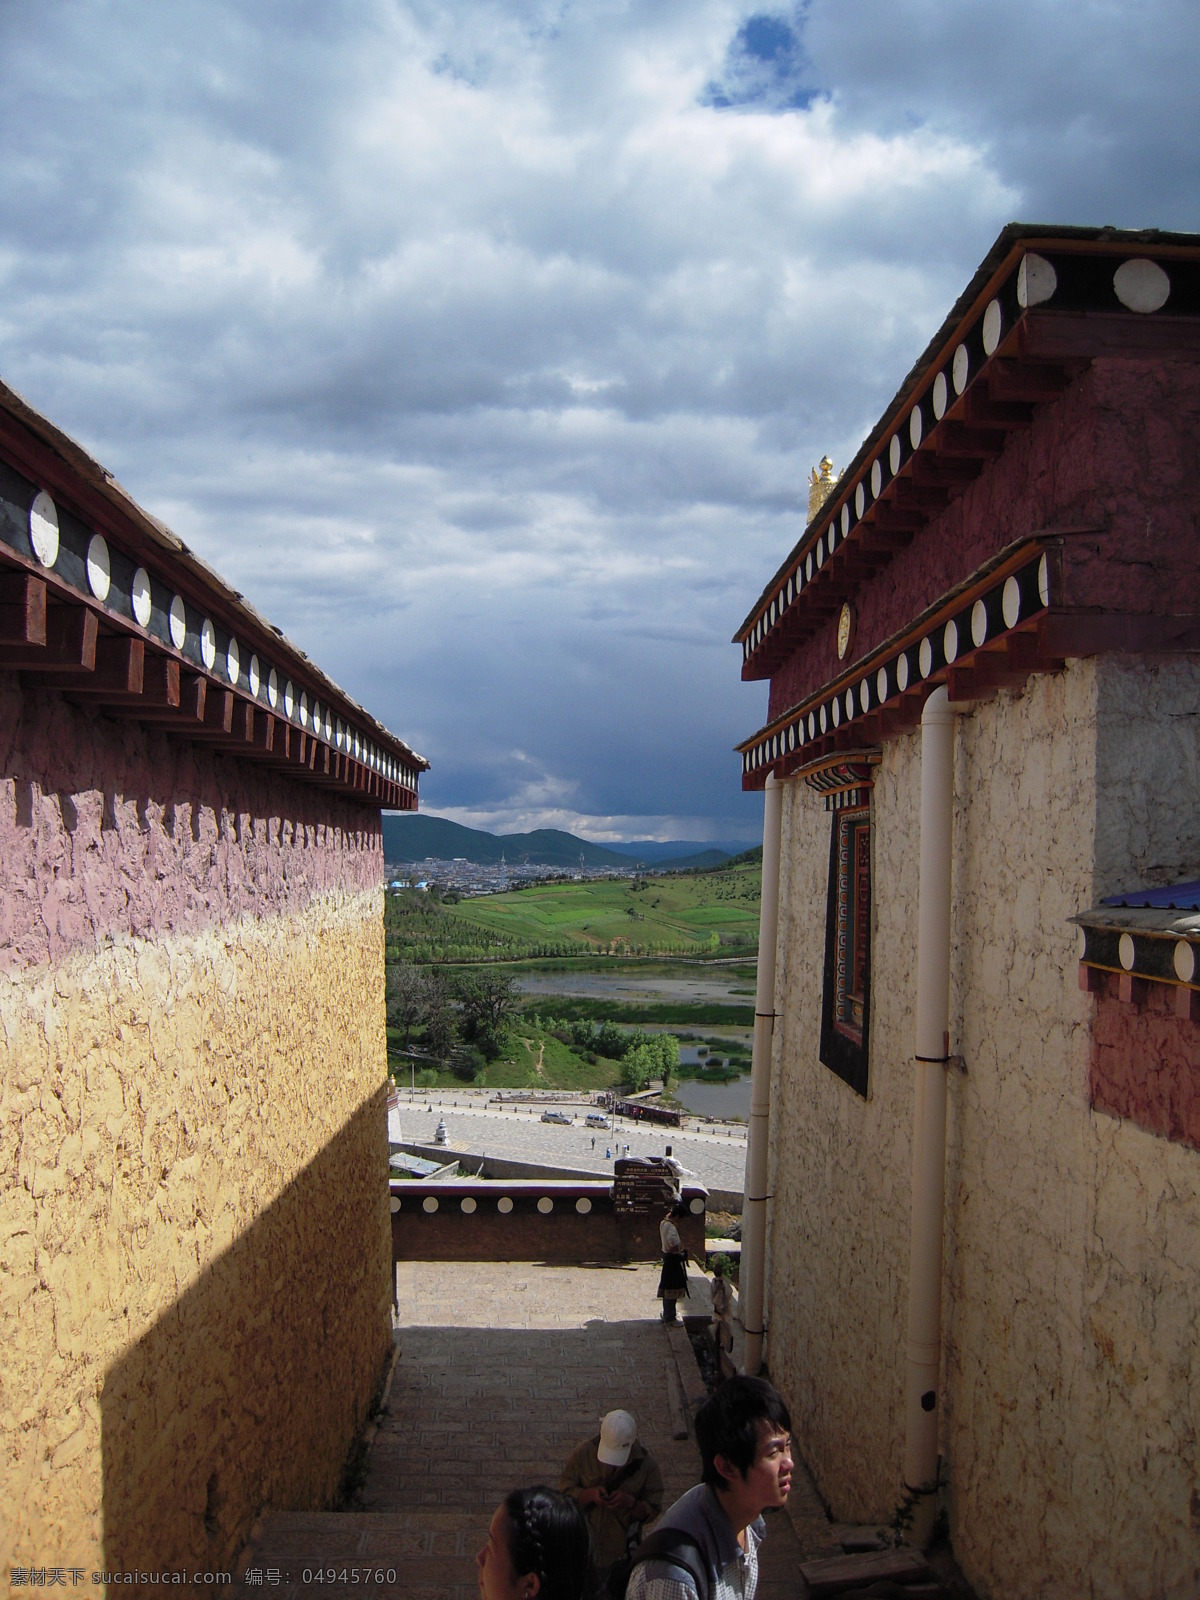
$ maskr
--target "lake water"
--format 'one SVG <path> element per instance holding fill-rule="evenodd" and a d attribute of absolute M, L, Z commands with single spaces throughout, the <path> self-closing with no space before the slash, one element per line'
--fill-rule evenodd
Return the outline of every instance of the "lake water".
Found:
<path fill-rule="evenodd" d="M 748 1121 L 751 1101 L 751 1078 L 747 1075 L 728 1083 L 706 1083 L 693 1080 L 681 1080 L 673 1091 L 675 1098 L 693 1114 L 721 1118 L 738 1118 Z"/>

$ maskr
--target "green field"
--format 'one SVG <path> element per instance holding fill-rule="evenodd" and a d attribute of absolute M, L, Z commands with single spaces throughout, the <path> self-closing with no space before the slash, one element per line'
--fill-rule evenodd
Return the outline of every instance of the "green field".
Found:
<path fill-rule="evenodd" d="M 421 891 L 407 890 L 386 898 L 385 922 L 389 960 L 454 963 L 571 956 L 754 955 L 757 947 L 761 867 L 756 863 L 708 872 L 540 885 L 446 905 Z"/>

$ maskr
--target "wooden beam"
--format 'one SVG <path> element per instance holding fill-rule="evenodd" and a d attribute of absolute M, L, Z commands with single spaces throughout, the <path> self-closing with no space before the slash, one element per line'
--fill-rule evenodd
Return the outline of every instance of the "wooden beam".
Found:
<path fill-rule="evenodd" d="M 889 556 L 911 544 L 912 540 L 911 522 L 906 520 L 905 526 L 893 529 L 868 523 L 863 525 L 856 537 L 856 543 L 864 553 Z"/>
<path fill-rule="evenodd" d="M 0 643 L 22 645 L 45 646 L 47 641 L 46 622 L 46 583 L 30 574 L 0 572 Z"/>
<path fill-rule="evenodd" d="M 144 662 L 141 692 L 125 695 L 109 694 L 105 696 L 105 710 L 109 713 L 133 718 L 150 724 L 165 723 L 177 724 L 187 716 L 181 705 L 182 698 L 180 665 L 178 660 L 151 649 Z"/>
<path fill-rule="evenodd" d="M 1200 356 L 1200 317 L 1164 315 L 1140 316 L 1122 312 L 1057 312 L 1040 308 L 1023 316 L 1016 330 L 1016 353 L 1033 360 L 1087 362 L 1097 357 L 1179 359 L 1194 361 Z"/>
<path fill-rule="evenodd" d="M 911 508 L 929 517 L 939 515 L 950 502 L 951 496 L 945 489 L 920 486 L 910 478 L 901 478 L 894 481 L 895 504 L 899 508 Z"/>
<path fill-rule="evenodd" d="M 1065 365 L 1057 363 L 1033 363 L 1011 358 L 993 359 L 987 368 L 984 376 L 989 396 L 993 401 L 1008 402 L 1045 403 L 1055 400 L 1074 379 L 1075 373 Z"/>
<path fill-rule="evenodd" d="M 233 725 L 234 699 L 233 691 L 217 689 L 207 695 L 204 717 L 204 730 L 225 735 L 231 734 Z"/>
<path fill-rule="evenodd" d="M 204 726 L 208 700 L 208 680 L 204 675 L 180 671 L 179 663 L 171 658 L 159 657 L 165 666 L 163 698 L 160 702 L 157 687 L 151 687 L 136 710 L 138 719 L 151 725 L 162 724 L 186 733 L 192 728 L 199 729 Z M 172 701 L 170 683 L 172 667 L 174 672 L 177 701 Z M 159 668 L 155 665 L 152 669 L 151 684 L 155 685 Z"/>
<path fill-rule="evenodd" d="M 1002 454 L 1005 448 L 1004 438 L 991 430 L 969 427 L 958 421 L 946 421 L 941 424 L 934 437 L 934 445 L 939 455 L 986 461 Z"/>
<path fill-rule="evenodd" d="M 98 630 L 97 614 L 86 606 L 55 606 L 48 609 L 46 620 L 46 645 L 12 643 L 0 644 L 0 666 L 23 671 L 38 671 L 57 674 L 65 672 L 92 671 L 95 665 Z"/>
<path fill-rule="evenodd" d="M 1029 426 L 1034 414 L 1034 406 L 1026 403 L 993 401 L 975 387 L 968 389 L 963 401 L 963 416 L 968 425 L 977 428 L 1012 430 Z"/>
<path fill-rule="evenodd" d="M 966 457 L 949 453 L 945 455 L 921 453 L 912 458 L 911 467 L 913 482 L 919 485 L 939 486 L 959 490 L 974 481 L 982 470 L 983 463 L 978 457 Z M 936 440 L 933 447 L 936 452 Z"/>
<path fill-rule="evenodd" d="M 261 712 L 253 717 L 252 743 L 255 751 L 264 755 L 273 756 L 275 752 L 275 741 L 280 722 L 273 714 Z"/>
<path fill-rule="evenodd" d="M 145 645 L 142 639 L 134 636 L 105 634 L 97 640 L 94 669 L 89 673 L 71 674 L 60 679 L 58 686 L 78 697 L 99 698 L 141 697 L 143 689 L 145 662 Z"/>
<path fill-rule="evenodd" d="M 874 510 L 875 528 L 882 532 L 895 533 L 908 533 L 911 540 L 912 534 L 924 526 L 928 518 L 913 506 L 902 506 L 891 501 L 881 501 L 876 503 Z"/>

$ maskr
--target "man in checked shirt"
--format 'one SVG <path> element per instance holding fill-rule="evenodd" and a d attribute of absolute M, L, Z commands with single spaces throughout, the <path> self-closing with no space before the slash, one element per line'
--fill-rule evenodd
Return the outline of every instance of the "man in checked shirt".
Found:
<path fill-rule="evenodd" d="M 758 1546 L 765 1533 L 762 1512 L 783 1506 L 790 1489 L 793 1466 L 789 1414 L 780 1394 L 764 1379 L 736 1376 L 720 1386 L 696 1415 L 695 1428 L 702 1461 L 702 1483 L 685 1493 L 660 1519 L 654 1537 L 661 1540 L 666 1529 L 674 1530 L 690 1539 L 689 1560 L 702 1563 L 707 1580 L 707 1593 L 702 1593 L 692 1572 L 667 1556 L 635 1562 L 626 1591 L 626 1600 L 754 1600 L 758 1573 Z"/>

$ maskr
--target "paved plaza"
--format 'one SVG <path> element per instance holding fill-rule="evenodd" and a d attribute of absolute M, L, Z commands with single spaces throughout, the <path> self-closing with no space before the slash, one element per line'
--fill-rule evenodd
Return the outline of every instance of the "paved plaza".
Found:
<path fill-rule="evenodd" d="M 589 1107 L 576 1097 L 549 1098 L 530 1104 L 497 1105 L 486 1091 L 451 1093 L 440 1091 L 402 1090 L 399 1111 L 404 1142 L 432 1144 L 439 1119 L 446 1121 L 449 1155 L 458 1151 L 571 1168 L 612 1176 L 614 1159 L 626 1151 L 632 1156 L 664 1155 L 669 1145 L 677 1159 L 711 1189 L 743 1191 L 746 1153 L 745 1129 L 740 1125 L 691 1123 L 683 1129 L 664 1128 L 618 1118 L 614 1133 L 584 1127 L 584 1114 Z M 557 1107 L 576 1118 L 570 1127 L 541 1122 L 541 1112 Z"/>

